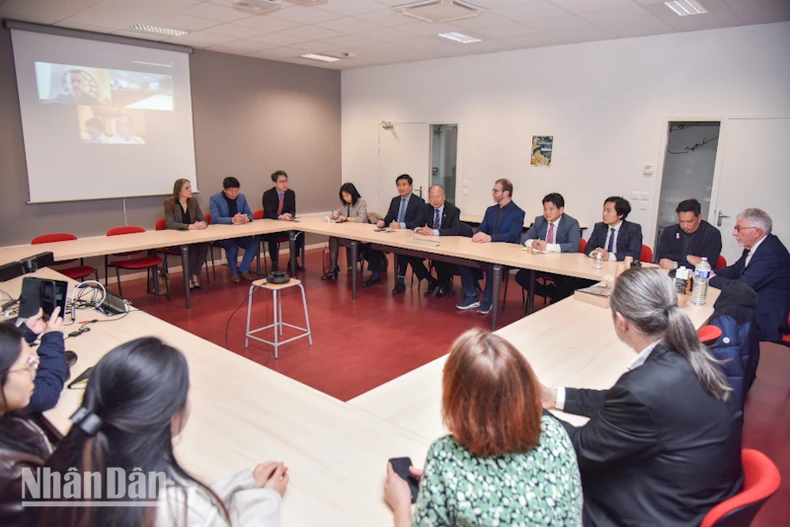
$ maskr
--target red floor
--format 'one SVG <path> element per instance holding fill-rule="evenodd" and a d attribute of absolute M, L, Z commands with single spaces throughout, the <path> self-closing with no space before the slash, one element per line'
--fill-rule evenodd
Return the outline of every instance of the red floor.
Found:
<path fill-rule="evenodd" d="M 491 318 L 471 311 L 461 312 L 454 307 L 461 297 L 457 282 L 455 295 L 439 299 L 423 297 L 416 284 L 401 295 L 394 297 L 390 293 L 393 283 L 392 273 L 382 275 L 387 283 L 371 288 L 359 288 L 357 301 L 351 300 L 350 273 L 341 273 L 339 282 L 320 281 L 322 256 L 320 249 L 307 252 L 307 272 L 297 273 L 305 286 L 313 338 L 313 347 L 304 338 L 283 346 L 276 362 L 270 347 L 253 341 L 246 350 L 243 337 L 246 321 L 246 300 L 250 284 L 230 284 L 227 266 L 217 267 L 217 280 L 207 284 L 203 276 L 203 288 L 192 295 L 193 309 L 185 310 L 181 275 L 173 275 L 173 301 L 145 294 L 143 280 L 124 282 L 124 294 L 138 308 L 224 347 L 228 349 L 344 401 L 363 393 L 447 353 L 452 342 L 462 331 L 474 326 L 490 328 Z M 790 433 L 790 381 L 786 373 L 790 370 L 790 349 L 771 344 L 763 346 L 758 378 L 747 401 L 743 447 L 759 449 L 775 461 L 783 474 L 790 474 L 790 449 L 784 448 Z M 788 525 L 786 518 L 790 508 L 790 484 L 783 483 L 777 495 L 766 504 L 752 525 L 758 527 Z M 283 311 L 285 322 L 303 326 L 304 317 L 297 287 L 283 293 Z M 258 291 L 254 297 L 252 327 L 271 324 L 272 302 L 267 291 Z M 499 328 L 522 317 L 521 291 L 516 285 L 509 293 L 505 312 L 500 314 Z M 535 308 L 543 306 L 539 296 Z M 264 337 L 272 340 L 270 331 Z"/>

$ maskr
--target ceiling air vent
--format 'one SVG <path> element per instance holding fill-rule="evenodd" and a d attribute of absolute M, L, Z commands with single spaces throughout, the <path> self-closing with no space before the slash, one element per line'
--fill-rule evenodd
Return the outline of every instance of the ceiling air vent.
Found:
<path fill-rule="evenodd" d="M 392 9 L 397 12 L 422 21 L 432 23 L 440 23 L 449 22 L 462 19 L 475 17 L 487 11 L 464 0 L 425 0 L 419 2 L 395 6 Z"/>
<path fill-rule="evenodd" d="M 268 13 L 269 12 L 280 9 L 283 0 L 233 0 L 233 8 L 239 10 L 247 11 L 258 14 Z"/>

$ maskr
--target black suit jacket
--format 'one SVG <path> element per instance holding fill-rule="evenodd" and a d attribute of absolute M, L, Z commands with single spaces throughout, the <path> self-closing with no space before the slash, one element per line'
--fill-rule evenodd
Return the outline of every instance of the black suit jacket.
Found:
<path fill-rule="evenodd" d="M 276 187 L 273 187 L 263 193 L 262 202 L 264 213 L 264 218 L 277 219 L 277 213 L 279 202 L 279 200 Z M 296 207 L 295 192 L 290 189 L 286 189 L 284 196 L 284 201 L 282 213 L 289 213 L 294 216 L 296 215 Z"/>
<path fill-rule="evenodd" d="M 741 449 L 742 414 L 734 396 L 722 402 L 705 393 L 687 360 L 663 342 L 656 346 L 644 364 L 622 375 L 611 389 L 603 391 L 566 389 L 565 412 L 591 417 L 587 424 L 578 428 L 564 422 L 576 451 L 582 477 L 586 521 L 597 526 L 698 526 L 706 513 L 717 504 L 740 491 L 742 484 Z"/>
<path fill-rule="evenodd" d="M 412 193 L 407 205 L 404 220 L 407 229 L 413 229 L 424 225 L 424 215 L 425 203 L 423 199 Z M 400 207 L 401 201 L 401 196 L 395 196 L 392 200 L 384 220 L 385 225 L 388 226 L 391 222 L 396 221 Z"/>
<path fill-rule="evenodd" d="M 623 220 L 619 229 L 614 250 L 616 255 L 617 261 L 623 261 L 626 256 L 632 256 L 635 261 L 639 260 L 642 248 L 642 236 L 641 225 Z M 610 227 L 601 222 L 595 224 L 593 231 L 588 241 L 585 252 L 588 256 L 597 248 L 601 248 L 606 249 L 606 242 L 607 232 Z"/>
<path fill-rule="evenodd" d="M 715 227 L 703 220 L 698 229 L 694 234 L 687 253 L 683 251 L 683 239 L 685 234 L 678 224 L 667 227 L 662 233 L 655 256 L 655 261 L 659 263 L 661 259 L 666 258 L 688 267 L 690 265 L 686 259 L 687 255 L 706 257 L 712 268 L 715 266 L 722 249 L 721 232 Z"/>
<path fill-rule="evenodd" d="M 442 213 L 441 228 L 439 231 L 440 236 L 459 236 L 461 231 L 460 210 L 451 203 L 445 201 L 444 208 Z M 426 204 L 424 212 L 425 225 L 432 229 L 435 229 L 434 221 L 435 217 L 435 208 L 430 204 Z"/>
<path fill-rule="evenodd" d="M 755 312 L 755 320 L 760 332 L 760 341 L 781 341 L 781 329 L 786 327 L 790 308 L 790 254 L 777 236 L 771 234 L 767 236 L 756 250 L 747 267 L 746 263 L 746 253 L 734 264 L 722 269 L 715 270 L 715 275 L 710 282 L 713 287 L 722 288 L 731 283 L 744 283 L 750 285 L 757 293 L 758 297 Z"/>

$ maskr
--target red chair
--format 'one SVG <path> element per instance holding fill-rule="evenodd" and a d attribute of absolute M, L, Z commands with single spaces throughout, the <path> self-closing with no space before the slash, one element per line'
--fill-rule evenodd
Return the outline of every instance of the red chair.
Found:
<path fill-rule="evenodd" d="M 727 262 L 725 258 L 721 255 L 720 255 L 717 260 L 715 265 L 715 269 L 719 269 L 727 267 Z"/>
<path fill-rule="evenodd" d="M 168 248 L 160 248 L 156 251 L 163 254 L 163 269 L 165 276 L 169 276 L 168 256 L 181 256 L 181 250 L 172 247 Z M 167 230 L 166 219 L 162 218 L 155 223 L 155 230 L 158 231 Z M 206 278 L 208 283 L 210 283 L 208 267 L 208 258 L 206 261 Z M 213 248 L 212 244 L 209 244 L 212 258 L 212 266 L 213 264 Z M 210 215 L 205 215 L 208 216 L 207 223 L 209 223 Z M 216 281 L 216 276 L 214 271 L 214 277 Z"/>
<path fill-rule="evenodd" d="M 653 252 L 651 248 L 643 244 L 639 259 L 640 262 L 647 263 L 653 263 Z"/>
<path fill-rule="evenodd" d="M 764 504 L 777 490 L 781 482 L 781 478 L 778 468 L 769 458 L 759 451 L 745 448 L 742 452 L 742 461 L 744 473 L 744 480 L 741 492 L 719 504 L 705 515 L 700 527 L 744 527 L 749 525 Z"/>
<path fill-rule="evenodd" d="M 583 254 L 584 254 L 586 249 L 587 243 L 587 241 L 583 238 L 580 239 L 580 243 L 579 252 Z"/>
<path fill-rule="evenodd" d="M 149 285 L 153 269 L 154 294 L 159 296 L 158 266 L 162 263 L 164 268 L 163 259 L 151 253 L 153 251 L 131 251 L 133 252 L 122 253 L 114 255 L 105 255 L 105 286 L 107 286 L 108 272 L 108 267 L 115 267 L 116 273 L 119 295 L 123 297 L 120 276 L 120 269 L 137 270 L 146 269 L 147 275 L 146 290 L 150 292 Z M 147 232 L 143 228 L 135 226 L 127 226 L 110 229 L 106 235 L 111 236 L 126 235 Z M 119 257 L 128 257 L 145 252 L 146 256 L 139 256 L 131 258 L 109 260 L 110 256 Z M 169 282 L 165 281 L 167 298 L 170 300 L 170 293 Z"/>
<path fill-rule="evenodd" d="M 716 343 L 722 335 L 722 331 L 719 327 L 712 325 L 706 325 L 698 330 L 698 335 L 701 343 L 709 347 Z"/>
<path fill-rule="evenodd" d="M 82 281 L 91 274 L 95 274 L 96 281 L 99 281 L 98 269 L 91 266 L 84 265 L 84 258 L 79 258 L 80 265 L 59 269 L 55 269 L 60 273 L 74 280 L 78 280 Z M 68 233 L 53 233 L 39 236 L 33 239 L 31 243 L 33 245 L 43 244 L 64 241 L 71 241 L 79 239 L 76 236 Z M 70 263 L 76 261 L 73 259 L 54 262 L 53 265 L 58 265 Z"/>

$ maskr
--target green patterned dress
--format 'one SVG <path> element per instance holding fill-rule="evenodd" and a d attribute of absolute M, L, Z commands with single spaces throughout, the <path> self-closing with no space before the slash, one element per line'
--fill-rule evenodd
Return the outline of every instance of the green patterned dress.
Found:
<path fill-rule="evenodd" d="M 580 526 L 582 513 L 582 488 L 575 452 L 566 431 L 557 420 L 549 416 L 543 416 L 540 446 L 526 453 L 486 457 L 473 455 L 450 435 L 439 439 L 430 448 L 424 469 L 412 523 L 412 527 L 469 526 Z"/>

